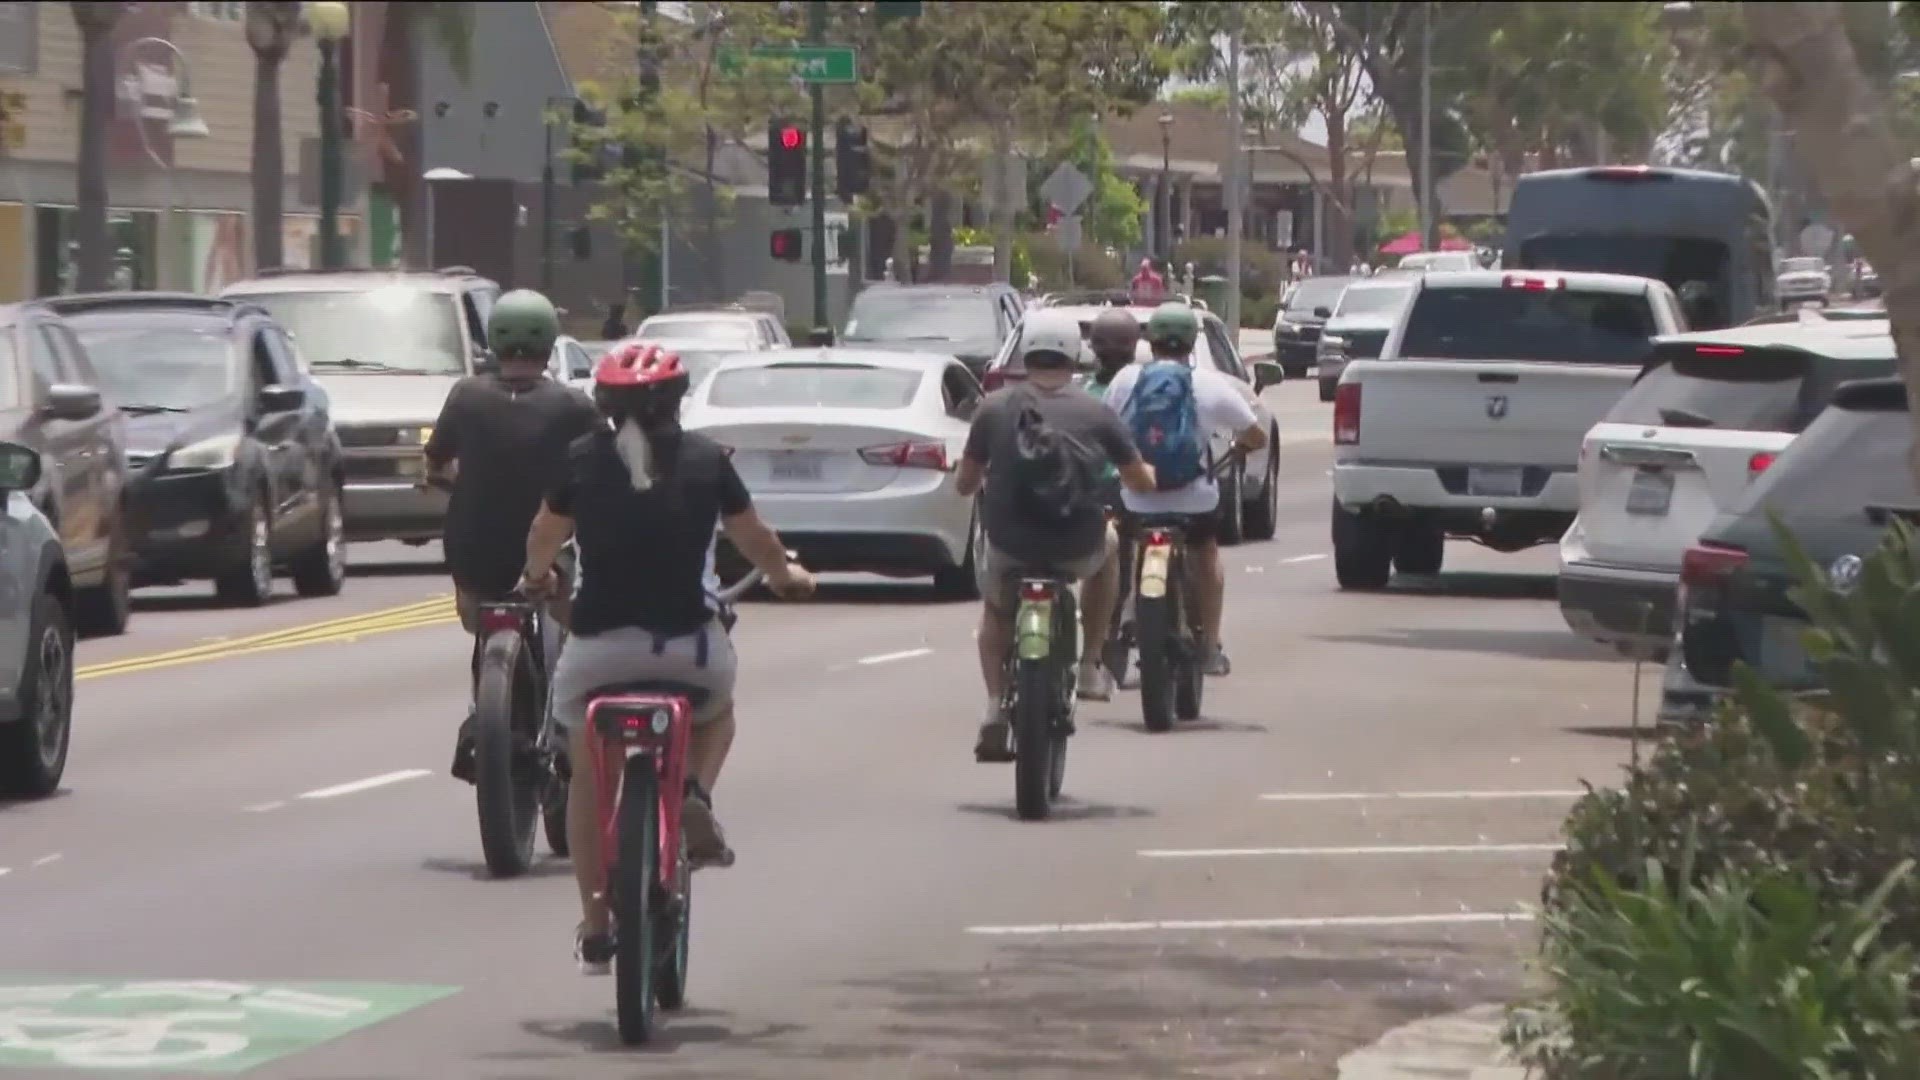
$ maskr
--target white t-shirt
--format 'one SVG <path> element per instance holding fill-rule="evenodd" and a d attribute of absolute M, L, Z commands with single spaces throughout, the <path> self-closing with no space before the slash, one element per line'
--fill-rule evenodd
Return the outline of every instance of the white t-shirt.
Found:
<path fill-rule="evenodd" d="M 1193 390 L 1203 444 L 1222 436 L 1232 436 L 1256 425 L 1259 419 L 1233 379 L 1209 367 L 1195 366 L 1193 370 Z M 1205 514 L 1218 506 L 1218 487 L 1211 478 L 1204 477 L 1180 489 L 1141 494 L 1123 488 L 1122 499 L 1128 511 L 1139 514 Z M 1105 403 L 1117 413 L 1123 413 L 1144 364 L 1135 363 L 1121 370 L 1109 387 L 1105 397 Z"/>

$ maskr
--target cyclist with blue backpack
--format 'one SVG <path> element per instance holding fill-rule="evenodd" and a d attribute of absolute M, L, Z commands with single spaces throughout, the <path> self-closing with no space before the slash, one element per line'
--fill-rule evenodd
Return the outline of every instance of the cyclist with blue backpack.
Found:
<path fill-rule="evenodd" d="M 1124 420 L 1142 457 L 1153 467 L 1158 482 L 1154 492 L 1123 491 L 1127 515 L 1182 515 L 1188 519 L 1186 530 L 1194 600 L 1208 650 L 1207 675 L 1228 675 L 1231 665 L 1220 642 L 1225 582 L 1218 554 L 1219 490 L 1207 473 L 1208 447 L 1214 437 L 1231 434 L 1237 447 L 1253 452 L 1267 445 L 1267 433 L 1236 383 L 1218 371 L 1192 364 L 1191 355 L 1200 332 L 1200 320 L 1189 305 L 1170 301 L 1159 306 L 1148 320 L 1145 334 L 1153 357 L 1146 363 L 1125 367 L 1115 376 L 1104 400 Z"/>

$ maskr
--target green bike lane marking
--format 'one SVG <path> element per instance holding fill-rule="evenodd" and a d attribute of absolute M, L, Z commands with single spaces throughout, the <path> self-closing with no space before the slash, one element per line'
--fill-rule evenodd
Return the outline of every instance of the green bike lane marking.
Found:
<path fill-rule="evenodd" d="M 237 1074 L 319 1045 L 458 993 L 454 986 L 343 982 L 284 982 L 248 983 L 207 980 L 89 981 L 0 977 L 0 1068 L 62 1068 L 123 1071 L 155 1070 Z"/>

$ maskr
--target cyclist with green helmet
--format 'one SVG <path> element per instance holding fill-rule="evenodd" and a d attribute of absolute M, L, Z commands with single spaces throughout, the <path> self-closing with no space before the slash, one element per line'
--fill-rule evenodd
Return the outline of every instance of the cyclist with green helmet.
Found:
<path fill-rule="evenodd" d="M 1199 318 L 1189 305 L 1170 301 L 1155 308 L 1144 330 L 1154 361 L 1175 361 L 1189 369 L 1190 381 L 1174 370 L 1171 379 L 1158 363 L 1127 366 L 1117 374 L 1107 392 L 1106 403 L 1128 421 L 1136 443 L 1160 479 L 1159 489 L 1150 493 L 1122 492 L 1128 518 L 1144 515 L 1182 515 L 1189 519 L 1186 528 L 1194 597 L 1209 654 L 1207 674 L 1224 677 L 1231 667 L 1220 641 L 1225 583 L 1218 552 L 1219 490 L 1205 470 L 1206 448 L 1219 436 L 1231 436 L 1238 447 L 1251 451 L 1265 447 L 1268 436 L 1237 383 L 1207 365 L 1195 365 L 1191 357 L 1201 329 Z M 1145 386 L 1139 405 L 1133 402 L 1136 387 Z M 1144 436 L 1147 428 L 1156 430 L 1153 439 Z"/>
<path fill-rule="evenodd" d="M 425 449 L 431 480 L 452 490 L 444 526 L 444 554 L 456 591 L 456 604 L 464 630 L 477 635 L 478 603 L 511 594 L 522 576 L 529 527 L 553 478 L 564 470 L 569 445 L 601 423 L 590 397 L 546 376 L 560 326 L 554 305 L 536 291 L 514 290 L 499 298 L 488 317 L 487 336 L 498 370 L 463 378 L 449 393 Z M 452 775 L 471 783 L 474 777 L 470 709 L 457 743 Z"/>

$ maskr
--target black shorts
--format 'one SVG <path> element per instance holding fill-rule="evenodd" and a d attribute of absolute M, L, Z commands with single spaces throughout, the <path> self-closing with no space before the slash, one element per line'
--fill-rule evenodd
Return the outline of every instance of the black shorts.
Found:
<path fill-rule="evenodd" d="M 1221 515 L 1219 511 L 1196 515 L 1180 515 L 1183 522 L 1183 530 L 1187 543 L 1191 545 L 1203 545 L 1217 542 L 1220 531 Z M 1118 521 L 1118 531 L 1123 541 L 1130 542 L 1136 537 L 1138 516 L 1122 509 Z M 1153 517 L 1164 517 L 1169 515 L 1157 514 Z"/>

